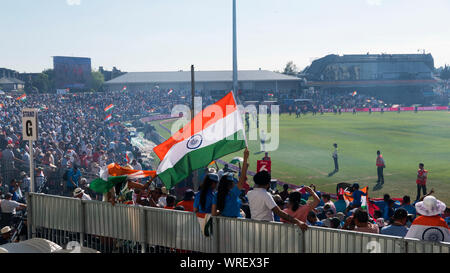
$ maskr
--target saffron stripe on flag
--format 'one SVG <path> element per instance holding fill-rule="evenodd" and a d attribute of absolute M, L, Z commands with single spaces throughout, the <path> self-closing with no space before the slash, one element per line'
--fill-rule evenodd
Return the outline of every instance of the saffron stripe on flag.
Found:
<path fill-rule="evenodd" d="M 223 98 L 214 104 L 206 108 L 197 115 L 195 116 L 193 120 L 183 128 L 177 132 L 175 134 L 162 144 L 154 148 L 154 151 L 161 161 L 165 157 L 167 153 L 171 148 L 174 145 L 189 138 L 194 135 L 210 126 L 219 120 L 223 118 L 237 110 L 236 103 L 233 96 L 232 91 Z M 220 110 L 221 112 L 223 116 L 217 114 Z"/>

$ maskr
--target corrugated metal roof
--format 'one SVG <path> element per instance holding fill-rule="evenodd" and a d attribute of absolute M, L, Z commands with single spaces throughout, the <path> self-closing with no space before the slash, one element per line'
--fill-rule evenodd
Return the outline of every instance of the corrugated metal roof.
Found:
<path fill-rule="evenodd" d="M 156 83 L 191 82 L 191 71 L 180 71 L 178 72 L 130 72 L 105 83 L 108 84 L 150 83 Z M 245 70 L 243 71 L 239 71 L 238 77 L 240 82 L 245 81 L 275 81 L 273 80 L 282 81 L 288 80 L 295 81 L 299 81 L 299 78 L 265 70 Z M 232 71 L 195 71 L 195 78 L 196 82 L 228 82 L 232 81 Z"/>
<path fill-rule="evenodd" d="M 9 78 L 4 77 L 0 78 L 0 84 L 24 84 L 24 82 L 20 80 L 13 78 Z"/>

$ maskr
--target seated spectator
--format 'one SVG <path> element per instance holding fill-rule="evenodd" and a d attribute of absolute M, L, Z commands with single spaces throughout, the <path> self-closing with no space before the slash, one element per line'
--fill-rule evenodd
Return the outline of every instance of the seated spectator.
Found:
<path fill-rule="evenodd" d="M 343 213 L 344 213 L 347 207 L 347 205 L 344 199 L 343 195 L 338 195 L 338 199 L 335 203 L 334 201 L 334 205 L 336 209 L 336 213 L 342 212 Z"/>
<path fill-rule="evenodd" d="M 90 196 L 86 194 L 84 190 L 80 188 L 76 188 L 73 193 L 74 198 L 80 199 L 83 200 L 90 200 L 88 201 L 92 200 Z"/>
<path fill-rule="evenodd" d="M 268 221 L 274 221 L 273 213 L 277 214 L 281 218 L 291 223 L 298 225 L 302 230 L 306 230 L 307 226 L 305 223 L 291 216 L 280 209 L 275 202 L 272 196 L 268 192 L 270 186 L 271 176 L 267 171 L 263 171 L 256 174 L 253 178 L 255 184 L 255 188 L 248 192 L 248 197 L 251 215 L 253 220 Z"/>
<path fill-rule="evenodd" d="M 161 189 L 162 194 L 161 195 L 158 200 L 158 207 L 163 208 L 167 206 L 167 197 L 169 194 L 166 187 L 164 185 Z"/>
<path fill-rule="evenodd" d="M 400 208 L 401 208 L 405 209 L 408 213 L 414 215 L 414 219 L 416 216 L 416 211 L 415 207 L 411 205 L 411 200 L 409 196 L 404 196 L 403 199 L 403 203 Z"/>
<path fill-rule="evenodd" d="M 283 201 L 281 196 L 278 194 L 277 194 L 273 195 L 273 197 L 275 202 L 281 210 L 283 210 L 285 206 L 285 202 Z M 277 215 L 275 213 L 274 217 L 274 221 L 277 222 L 281 222 L 281 218 Z"/>
<path fill-rule="evenodd" d="M 289 195 L 289 199 L 287 207 L 284 211 L 284 212 L 297 219 L 303 222 L 306 222 L 307 220 L 308 213 L 314 209 L 320 201 L 319 198 L 310 187 L 305 187 L 304 189 L 313 196 L 314 200 L 314 201 L 307 205 L 301 205 L 301 195 L 298 191 L 293 192 Z M 280 220 L 284 223 L 286 221 Z"/>
<path fill-rule="evenodd" d="M 182 206 L 184 211 L 188 211 L 193 212 L 194 201 L 194 197 L 195 195 L 193 190 L 189 189 L 185 192 L 183 200 L 178 203 L 177 206 Z"/>
<path fill-rule="evenodd" d="M 377 224 L 373 224 L 369 222 L 369 215 L 367 211 L 360 208 L 358 208 L 354 213 L 353 217 L 355 224 L 355 229 L 353 230 L 357 231 L 369 233 L 374 233 L 378 234 L 379 232 L 379 228 Z"/>
<path fill-rule="evenodd" d="M 331 208 L 329 204 L 326 204 L 321 212 L 317 214 L 317 217 L 320 219 L 318 220 L 323 220 L 334 216 L 334 212 Z"/>
<path fill-rule="evenodd" d="M 382 212 L 379 210 L 375 210 L 373 216 L 374 216 L 374 220 L 376 220 L 380 218 L 383 218 Z"/>
<path fill-rule="evenodd" d="M 307 216 L 307 225 L 312 226 L 323 226 L 323 222 L 318 219 L 315 212 L 314 211 L 310 211 Z"/>
<path fill-rule="evenodd" d="M 283 190 L 284 191 L 280 192 L 281 199 L 282 197 L 283 202 L 286 201 L 287 197 L 288 199 L 289 193 L 289 186 L 288 184 L 284 184 L 283 186 Z"/>
<path fill-rule="evenodd" d="M 0 245 L 8 244 L 11 243 L 12 235 L 12 228 L 11 230 L 10 226 L 6 226 L 1 229 Z"/>
<path fill-rule="evenodd" d="M 439 215 L 444 212 L 447 206 L 442 202 L 438 200 L 433 196 L 427 196 L 420 202 L 416 203 L 416 209 L 418 216 L 414 221 L 405 237 L 406 238 L 416 238 L 421 240 L 437 242 L 450 242 L 450 231 L 448 226 L 444 219 Z"/>
<path fill-rule="evenodd" d="M 407 218 L 408 214 L 406 210 L 402 208 L 398 208 L 395 212 L 392 220 L 390 225 L 382 228 L 380 232 L 380 234 L 387 235 L 403 237 L 405 237 L 409 229 L 406 226 Z M 384 218 L 379 218 L 382 219 Z"/>
<path fill-rule="evenodd" d="M 389 194 L 385 194 L 383 200 L 381 201 L 373 201 L 373 204 L 377 206 L 380 210 L 385 221 L 389 221 L 389 219 L 393 216 L 394 210 L 394 209 L 400 207 L 394 203 L 396 202 L 391 199 Z"/>
<path fill-rule="evenodd" d="M 340 229 L 341 227 L 341 220 L 339 218 L 335 217 L 333 218 L 331 218 L 329 222 L 329 227 L 335 229 Z"/>
<path fill-rule="evenodd" d="M 334 204 L 331 200 L 331 198 L 330 194 L 323 194 L 322 196 L 322 200 L 324 203 L 324 208 L 326 205 L 330 205 L 329 206 L 335 215 L 336 213 L 336 208 Z"/>
<path fill-rule="evenodd" d="M 26 205 L 21 203 L 15 202 L 17 201 L 12 200 L 12 194 L 10 193 L 6 193 L 5 195 L 5 199 L 1 201 L 0 205 L 1 209 L 1 222 L 2 224 L 0 226 L 11 226 L 11 222 L 13 218 L 16 214 L 16 209 L 24 209 L 28 206 Z"/>
<path fill-rule="evenodd" d="M 176 205 L 176 200 L 175 196 L 171 195 L 168 195 L 166 199 L 167 205 L 163 208 L 165 209 L 174 210 Z"/>
<path fill-rule="evenodd" d="M 219 181 L 219 176 L 213 173 L 206 175 L 202 184 L 200 187 L 199 192 L 195 195 L 194 204 L 194 212 L 204 214 L 211 214 L 213 202 L 216 194 L 215 190 Z"/>

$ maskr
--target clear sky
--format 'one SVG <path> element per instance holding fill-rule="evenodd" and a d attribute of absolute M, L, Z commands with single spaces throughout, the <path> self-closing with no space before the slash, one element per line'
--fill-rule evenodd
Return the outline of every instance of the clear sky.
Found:
<path fill-rule="evenodd" d="M 0 67 L 7 67 L 22 72 L 39 72 L 52 66 L 51 56 L 70 56 L 91 57 L 94 69 L 100 66 L 110 69 L 114 66 L 126 71 L 156 71 L 189 70 L 191 64 L 195 64 L 197 70 L 232 70 L 231 0 L 0 0 Z M 301 69 L 310 64 L 313 59 L 329 54 L 402 53 L 416 53 L 419 48 L 433 54 L 436 66 L 450 64 L 450 0 L 238 0 L 238 57 L 239 69 L 254 69 L 281 70 L 290 59 Z"/>

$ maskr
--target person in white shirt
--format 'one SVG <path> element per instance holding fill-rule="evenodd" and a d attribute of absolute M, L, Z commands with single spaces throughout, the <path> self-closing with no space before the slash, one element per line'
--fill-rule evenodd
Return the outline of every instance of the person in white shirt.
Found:
<path fill-rule="evenodd" d="M 0 206 L 1 208 L 2 214 L 2 218 L 4 214 L 16 215 L 16 209 L 23 209 L 27 207 L 26 205 L 12 200 L 12 195 L 11 193 L 7 193 L 4 200 L 1 200 Z"/>
<path fill-rule="evenodd" d="M 303 230 L 307 230 L 307 225 L 303 222 L 297 219 L 282 211 L 277 205 L 274 200 L 272 196 L 268 191 L 270 186 L 271 176 L 267 171 L 263 171 L 258 173 L 254 176 L 255 188 L 251 191 L 248 192 L 247 196 L 249 203 L 251 217 L 253 220 L 268 221 L 274 221 L 274 213 L 286 221 L 297 225 Z"/>
<path fill-rule="evenodd" d="M 73 196 L 74 194 L 74 198 L 77 198 L 83 200 L 92 200 L 90 196 L 86 194 L 85 194 L 84 190 L 83 190 L 80 188 L 76 188 L 74 191 Z"/>

